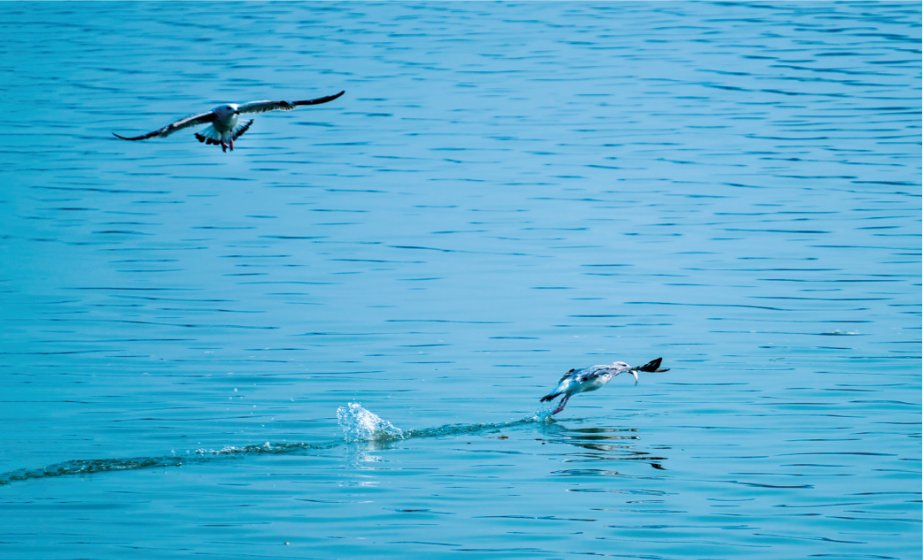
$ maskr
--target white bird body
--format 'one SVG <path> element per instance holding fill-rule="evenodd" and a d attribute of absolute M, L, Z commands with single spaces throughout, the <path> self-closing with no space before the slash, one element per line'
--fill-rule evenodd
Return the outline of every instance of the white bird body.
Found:
<path fill-rule="evenodd" d="M 617 376 L 623 373 L 628 373 L 633 376 L 637 385 L 639 371 L 650 372 L 664 372 L 669 370 L 659 368 L 662 358 L 657 358 L 642 366 L 632 367 L 625 362 L 617 361 L 610 364 L 596 365 L 580 369 L 571 369 L 562 376 L 557 385 L 552 391 L 540 399 L 543 402 L 550 401 L 562 395 L 563 397 L 552 415 L 562 412 L 568 400 L 576 394 L 598 390 Z"/>
<path fill-rule="evenodd" d="M 211 125 L 194 135 L 199 141 L 211 145 L 220 145 L 223 151 L 234 150 L 234 141 L 248 130 L 253 123 L 252 119 L 240 125 L 239 114 L 257 113 L 278 110 L 291 110 L 299 106 L 322 104 L 336 99 L 346 92 L 342 91 L 336 94 L 310 100 L 288 101 L 275 101 L 267 100 L 253 101 L 241 104 L 231 103 L 220 105 L 207 112 L 180 119 L 154 131 L 138 136 L 128 137 L 113 133 L 117 137 L 124 140 L 136 141 L 156 137 L 165 137 L 185 128 L 205 124 Z"/>

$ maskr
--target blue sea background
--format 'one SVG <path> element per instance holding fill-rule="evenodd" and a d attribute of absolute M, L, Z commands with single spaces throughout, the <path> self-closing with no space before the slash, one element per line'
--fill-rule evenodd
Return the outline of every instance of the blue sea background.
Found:
<path fill-rule="evenodd" d="M 14 559 L 185 557 L 206 558 L 828 558 L 921 558 L 920 7 L 919 2 L 154 3 L 0 3 L 3 133 L 0 137 L 0 317 L 0 558 Z M 145 142 L 122 142 L 110 133 L 140 134 L 223 102 L 320 97 L 345 89 L 346 95 L 330 104 L 259 115 L 231 154 L 195 142 L 192 129 Z M 671 372 L 616 379 L 601 391 L 576 397 L 552 422 L 537 401 L 567 369 L 620 360 L 640 364 L 661 355 Z"/>

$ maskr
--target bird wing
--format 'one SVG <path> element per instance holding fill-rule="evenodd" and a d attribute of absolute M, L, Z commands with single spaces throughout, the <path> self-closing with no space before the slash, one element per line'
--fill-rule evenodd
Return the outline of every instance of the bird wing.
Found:
<path fill-rule="evenodd" d="M 572 368 L 566 372 L 560 379 L 558 383 L 560 383 L 559 384 L 573 375 L 575 371 L 578 371 L 574 368 Z"/>
<path fill-rule="evenodd" d="M 593 367 L 585 370 L 576 375 L 576 379 L 578 383 L 582 384 L 590 380 L 597 378 L 600 374 L 606 370 Z"/>
<path fill-rule="evenodd" d="M 210 111 L 206 113 L 190 116 L 171 123 L 161 128 L 142 135 L 132 137 L 128 137 L 113 133 L 113 135 L 120 139 L 133 141 L 146 139 L 154 137 L 165 137 L 179 130 L 193 126 L 212 122 L 214 118 L 214 113 Z"/>
<path fill-rule="evenodd" d="M 279 100 L 281 101 L 265 100 L 253 101 L 241 104 L 238 108 L 239 113 L 253 113 L 266 112 L 276 110 L 291 110 L 298 106 L 315 105 L 330 102 L 345 94 L 345 90 L 336 94 L 309 100 L 301 100 L 291 101 Z"/>
<path fill-rule="evenodd" d="M 578 383 L 582 384 L 598 378 L 602 376 L 611 374 L 613 378 L 627 371 L 630 372 L 630 369 L 624 369 L 620 367 L 615 367 L 615 364 L 611 365 L 602 364 L 588 367 L 578 371 L 574 375 Z"/>

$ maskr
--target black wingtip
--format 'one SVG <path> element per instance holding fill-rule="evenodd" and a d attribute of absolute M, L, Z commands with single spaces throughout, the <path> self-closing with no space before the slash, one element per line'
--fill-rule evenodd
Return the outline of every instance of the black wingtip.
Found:
<path fill-rule="evenodd" d="M 346 90 L 342 90 L 335 94 L 321 98 L 315 101 L 317 104 L 330 102 L 344 95 Z"/>
<path fill-rule="evenodd" d="M 658 357 L 642 366 L 635 368 L 637 371 L 648 372 L 664 372 L 669 370 L 667 369 L 659 369 L 662 362 L 662 357 Z"/>
<path fill-rule="evenodd" d="M 341 90 L 341 91 L 335 94 L 314 99 L 308 100 L 302 100 L 291 102 L 292 107 L 311 105 L 316 105 L 330 102 L 340 97 L 345 94 L 345 90 Z"/>

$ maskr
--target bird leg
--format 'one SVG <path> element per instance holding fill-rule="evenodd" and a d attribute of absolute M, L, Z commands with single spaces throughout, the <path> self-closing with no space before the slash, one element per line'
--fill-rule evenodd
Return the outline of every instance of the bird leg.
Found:
<path fill-rule="evenodd" d="M 220 143 L 221 147 L 223 152 L 227 152 L 227 143 L 222 140 Z"/>
<path fill-rule="evenodd" d="M 552 416 L 557 414 L 563 411 L 566 405 L 566 404 L 570 397 L 570 395 L 565 395 L 561 400 L 558 405 L 556 409 L 551 413 Z"/>
<path fill-rule="evenodd" d="M 233 136 L 229 141 L 229 147 L 230 151 L 233 151 L 234 149 L 234 141 Z"/>

